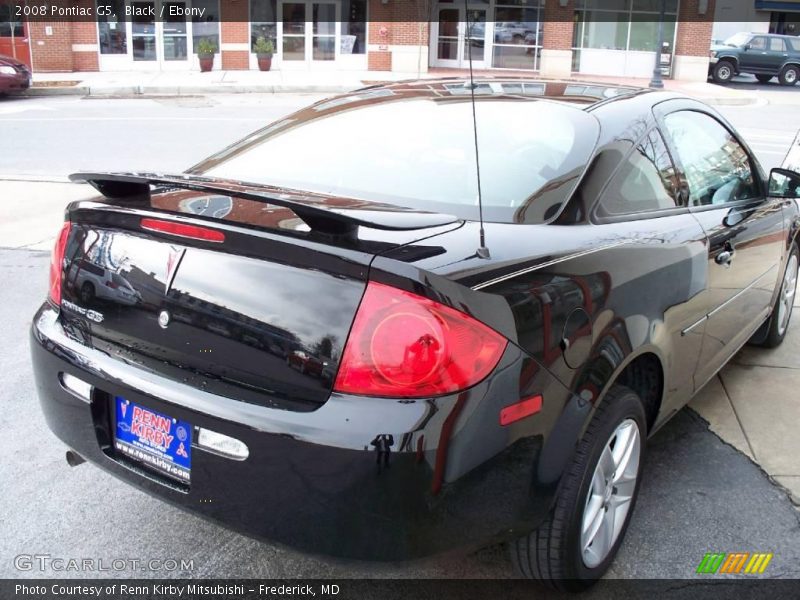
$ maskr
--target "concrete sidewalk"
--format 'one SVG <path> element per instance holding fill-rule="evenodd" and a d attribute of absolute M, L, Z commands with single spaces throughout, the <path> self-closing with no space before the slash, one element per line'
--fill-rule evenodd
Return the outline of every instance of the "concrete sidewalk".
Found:
<path fill-rule="evenodd" d="M 797 391 L 800 387 L 800 311 L 794 317 L 785 341 L 779 348 L 773 350 L 745 347 L 722 372 L 713 378 L 689 405 L 709 422 L 710 429 L 723 440 L 746 455 L 763 469 L 773 481 L 788 491 L 793 502 L 800 506 L 800 395 Z M 14 202 L 0 202 L 0 246 L 50 251 L 61 223 L 65 205 L 70 201 L 93 196 L 96 192 L 86 184 L 0 181 L 0 197 Z M 799 294 L 795 306 L 800 307 Z"/>
<path fill-rule="evenodd" d="M 114 72 L 36 73 L 29 95 L 134 96 L 141 95 L 188 95 L 224 93 L 343 93 L 376 83 L 411 79 L 465 76 L 465 71 L 453 69 L 433 69 L 428 72 L 344 71 L 317 72 L 305 71 L 212 71 L 204 74 L 198 71 L 176 72 Z M 717 105 L 748 105 L 768 102 L 768 98 L 782 92 L 767 89 L 754 91 L 728 88 L 709 83 L 665 80 L 665 89 L 689 95 Z M 604 83 L 612 85 L 648 87 L 649 79 L 604 77 L 583 75 L 572 77 L 575 81 Z M 475 77 L 521 77 L 536 78 L 535 74 L 523 71 L 495 71 L 475 71 Z M 800 94 L 786 95 L 793 102 L 800 103 Z"/>
<path fill-rule="evenodd" d="M 707 384 L 689 405 L 709 422 L 711 430 L 726 442 L 741 451 L 762 468 L 773 481 L 787 490 L 794 504 L 800 506 L 800 393 L 800 312 L 796 309 L 787 335 L 781 347 L 770 350 L 753 347 L 744 347 L 725 368 Z M 795 307 L 800 307 L 800 295 L 795 300 Z"/>

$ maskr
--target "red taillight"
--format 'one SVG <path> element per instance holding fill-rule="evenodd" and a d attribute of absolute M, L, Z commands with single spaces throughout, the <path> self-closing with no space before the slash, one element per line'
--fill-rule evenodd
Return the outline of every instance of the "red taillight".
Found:
<path fill-rule="evenodd" d="M 63 262 L 67 242 L 71 228 L 71 222 L 67 221 L 63 225 L 57 238 L 51 258 L 49 284 L 49 298 L 55 305 L 59 306 L 61 302 Z"/>
<path fill-rule="evenodd" d="M 485 378 L 497 364 L 508 342 L 499 334 L 470 316 L 424 297 L 371 281 L 362 300 L 345 347 L 334 387 L 335 391 L 361 395 L 410 398 L 435 396 L 452 393 L 471 387 Z"/>
<path fill-rule="evenodd" d="M 155 231 L 181 237 L 193 239 L 220 243 L 225 241 L 224 233 L 218 230 L 186 224 L 147 218 L 141 219 L 141 227 L 146 230 Z"/>

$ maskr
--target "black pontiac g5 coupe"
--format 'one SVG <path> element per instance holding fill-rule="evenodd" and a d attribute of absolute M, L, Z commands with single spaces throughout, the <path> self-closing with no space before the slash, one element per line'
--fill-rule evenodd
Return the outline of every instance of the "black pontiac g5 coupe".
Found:
<path fill-rule="evenodd" d="M 506 540 L 521 574 L 567 588 L 582 588 L 604 574 L 623 539 L 641 479 L 646 439 L 687 403 L 745 342 L 777 346 L 788 330 L 797 280 L 800 175 L 781 169 L 766 177 L 749 148 L 719 114 L 702 103 L 673 94 L 552 81 L 446 79 L 375 86 L 314 104 L 232 145 L 181 175 L 84 173 L 72 176 L 97 188 L 97 199 L 70 204 L 52 258 L 49 297 L 33 319 L 31 348 L 39 396 L 50 428 L 69 448 L 72 462 L 86 459 L 132 485 L 247 534 L 313 552 L 363 559 L 394 560 Z M 470 97 L 474 91 L 480 184 Z"/>

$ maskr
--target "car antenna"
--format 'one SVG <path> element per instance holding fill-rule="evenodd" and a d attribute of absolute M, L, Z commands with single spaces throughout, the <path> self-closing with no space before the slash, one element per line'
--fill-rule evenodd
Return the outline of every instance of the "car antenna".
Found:
<path fill-rule="evenodd" d="M 469 74 L 470 81 L 469 82 L 471 102 L 475 154 L 477 182 L 478 203 L 480 227 L 479 232 L 479 246 L 476 253 L 479 258 L 490 258 L 489 250 L 485 243 L 485 234 L 483 216 L 479 155 L 476 112 L 475 93 L 475 84 L 474 80 L 473 69 L 470 16 L 468 0 L 464 0 L 466 23 L 467 28 L 466 37 L 468 52 Z"/>

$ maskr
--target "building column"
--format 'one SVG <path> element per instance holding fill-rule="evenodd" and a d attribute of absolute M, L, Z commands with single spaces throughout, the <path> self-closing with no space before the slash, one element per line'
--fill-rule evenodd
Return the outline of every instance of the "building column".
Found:
<path fill-rule="evenodd" d="M 231 2 L 223 0 L 220 4 L 220 44 L 221 70 L 248 70 L 250 66 L 250 45 L 249 2 L 245 0 L 237 2 Z"/>
<path fill-rule="evenodd" d="M 561 6 L 561 0 L 545 0 L 542 30 L 543 44 L 539 67 L 540 73 L 543 77 L 556 78 L 567 78 L 571 75 L 573 54 L 572 49 L 573 39 L 575 0 L 568 0 L 565 6 Z"/>
<path fill-rule="evenodd" d="M 675 53 L 673 60 L 672 78 L 687 81 L 706 81 L 708 76 L 709 52 L 712 37 L 713 21 L 715 10 L 715 0 L 681 0 L 678 17 Z M 699 10 L 702 4 L 706 9 L 705 14 L 700 15 Z"/>
<path fill-rule="evenodd" d="M 368 66 L 369 70 L 411 73 L 426 73 L 428 69 L 428 45 L 430 26 L 427 13 L 422 12 L 425 2 L 390 2 L 385 4 L 380 0 L 369 0 L 368 49 Z"/>
<path fill-rule="evenodd" d="M 86 21 L 76 21 L 72 23 L 72 38 L 71 43 L 73 71 L 99 71 L 99 50 L 97 24 L 96 20 L 88 20 Z M 94 0 L 78 0 L 77 5 L 93 12 L 95 5 Z"/>
<path fill-rule="evenodd" d="M 31 59 L 34 72 L 73 72 L 72 34 L 73 23 L 68 21 L 52 22 L 45 22 L 30 20 L 27 25 L 30 38 Z"/>

